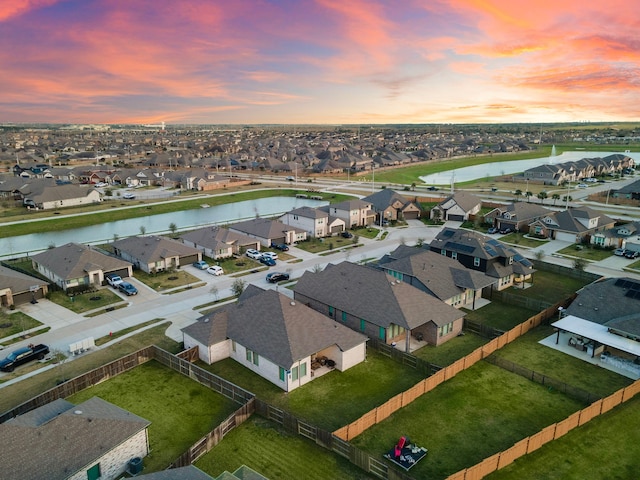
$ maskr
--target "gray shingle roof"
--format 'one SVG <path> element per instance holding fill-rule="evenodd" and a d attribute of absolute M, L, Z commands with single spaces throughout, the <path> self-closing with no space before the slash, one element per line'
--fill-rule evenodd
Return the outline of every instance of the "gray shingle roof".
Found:
<path fill-rule="evenodd" d="M 40 286 L 49 284 L 48 283 L 38 278 L 33 277 L 0 265 L 0 290 L 7 288 L 11 288 L 12 294 L 15 294 L 29 291 L 30 287 L 36 285 Z"/>
<path fill-rule="evenodd" d="M 467 212 L 473 209 L 482 203 L 482 201 L 479 197 L 472 193 L 463 191 L 456 192 L 439 203 L 439 205 L 445 205 L 449 200 L 453 199 L 457 205 L 461 207 L 465 212 Z"/>
<path fill-rule="evenodd" d="M 0 425 L 0 443 L 4 446 L 0 451 L 0 463 L 2 467 L 2 478 L 8 480 L 24 480 L 65 479 L 82 468 L 98 459 L 110 450 L 149 426 L 151 422 L 96 397 L 75 406 L 65 400 L 46 407 L 42 413 L 37 410 L 25 414 L 27 418 L 16 417 Z"/>
<path fill-rule="evenodd" d="M 232 231 L 226 228 L 217 226 L 203 228 L 188 232 L 181 236 L 182 239 L 192 242 L 197 245 L 214 250 L 223 246 L 227 246 L 236 245 L 241 246 L 249 244 L 255 244 L 256 240 L 241 233 Z"/>
<path fill-rule="evenodd" d="M 296 231 L 304 232 L 305 231 L 285 224 L 279 221 L 265 218 L 255 218 L 253 219 L 232 224 L 229 228 L 243 233 L 265 239 L 279 238 L 286 234 L 285 232 Z"/>
<path fill-rule="evenodd" d="M 119 258 L 109 256 L 95 250 L 89 246 L 73 243 L 69 243 L 60 247 L 53 248 L 32 256 L 32 260 L 53 272 L 62 279 L 72 279 L 84 277 L 88 271 L 95 270 L 101 270 L 105 272 L 113 271 L 128 267 L 132 264 Z"/>
<path fill-rule="evenodd" d="M 181 257 L 199 254 L 199 249 L 188 246 L 178 241 L 164 237 L 151 235 L 149 236 L 136 236 L 118 240 L 112 243 L 113 247 L 146 264 L 167 258 L 176 256 Z"/>
<path fill-rule="evenodd" d="M 332 345 L 336 345 L 342 350 L 347 350 L 366 341 L 367 337 L 344 326 L 298 302 L 293 301 L 284 295 L 272 290 L 262 290 L 255 286 L 245 291 L 237 303 L 226 307 L 221 311 L 216 311 L 201 318 L 196 323 L 184 328 L 183 331 L 206 345 L 214 344 L 229 338 L 250 349 L 280 366 L 287 368 L 297 361 Z"/>
<path fill-rule="evenodd" d="M 215 479 L 193 465 L 189 465 L 189 466 L 155 472 L 136 476 L 135 478 L 139 480 L 219 480 L 220 478 Z M 237 479 L 240 477 L 235 477 L 231 476 L 232 479 Z"/>
<path fill-rule="evenodd" d="M 413 329 L 430 321 L 440 325 L 449 323 L 462 317 L 463 313 L 415 287 L 398 281 L 382 271 L 348 262 L 343 262 L 336 265 L 329 264 L 322 272 L 305 272 L 294 288 L 295 293 L 311 298 L 379 326 L 386 328 L 393 324 L 409 329 Z"/>

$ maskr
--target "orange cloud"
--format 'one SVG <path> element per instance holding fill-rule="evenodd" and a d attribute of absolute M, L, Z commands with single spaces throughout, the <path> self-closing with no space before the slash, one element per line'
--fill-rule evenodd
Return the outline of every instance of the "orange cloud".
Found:
<path fill-rule="evenodd" d="M 40 8 L 52 5 L 58 2 L 60 0 L 4 0 L 0 5 L 0 22 L 6 21 L 12 18 Z"/>

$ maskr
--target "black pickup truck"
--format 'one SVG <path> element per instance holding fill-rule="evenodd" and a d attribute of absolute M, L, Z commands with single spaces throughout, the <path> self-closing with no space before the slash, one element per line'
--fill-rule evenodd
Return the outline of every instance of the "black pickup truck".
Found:
<path fill-rule="evenodd" d="M 36 345 L 31 345 L 19 349 L 11 353 L 4 359 L 0 361 L 0 370 L 6 372 L 12 372 L 14 368 L 23 364 L 37 359 L 40 360 L 49 354 L 49 347 L 43 344 Z"/>

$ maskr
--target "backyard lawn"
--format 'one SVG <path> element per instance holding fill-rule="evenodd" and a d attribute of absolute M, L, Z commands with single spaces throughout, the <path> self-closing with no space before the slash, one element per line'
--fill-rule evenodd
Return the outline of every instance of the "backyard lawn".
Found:
<path fill-rule="evenodd" d="M 555 422 L 563 419 L 585 406 L 559 393 L 550 391 L 545 387 L 484 362 L 479 363 L 462 372 L 355 438 L 352 443 L 372 455 L 380 458 L 391 449 L 401 436 L 407 436 L 413 442 L 428 449 L 427 457 L 413 467 L 409 474 L 415 478 L 444 479 L 451 474 L 473 465 L 487 457 L 510 447 L 516 442 Z"/>
<path fill-rule="evenodd" d="M 373 479 L 346 459 L 325 449 L 302 437 L 289 434 L 275 424 L 254 414 L 251 418 L 224 437 L 223 441 L 202 457 L 196 464 L 198 468 L 215 477 L 226 471 L 231 472 L 244 464 L 270 479 L 276 480 L 324 480 L 329 479 L 360 480 Z"/>
<path fill-rule="evenodd" d="M 568 298 L 581 288 L 592 281 L 570 277 L 553 272 L 542 270 L 537 270 L 533 275 L 533 284 L 529 287 L 525 289 L 517 288 L 509 288 L 507 291 L 511 294 L 520 295 L 550 303 L 558 302 Z M 536 268 L 535 261 L 534 262 L 534 268 Z"/>
<path fill-rule="evenodd" d="M 369 348 L 366 361 L 343 372 L 335 370 L 287 394 L 279 388 L 231 359 L 226 359 L 209 366 L 205 364 L 198 365 L 244 388 L 263 400 L 288 411 L 294 415 L 326 430 L 333 431 L 355 420 L 365 413 L 387 401 L 391 397 L 408 389 L 424 378 L 419 372 L 392 360 Z"/>
<path fill-rule="evenodd" d="M 237 409 L 239 405 L 204 386 L 154 361 L 150 361 L 116 377 L 85 390 L 66 399 L 75 405 L 95 396 L 99 397 L 150 421 L 149 433 L 150 455 L 144 458 L 145 472 L 150 472 L 162 470 L 175 460 L 194 443 Z"/>
<path fill-rule="evenodd" d="M 617 479 L 622 480 L 638 478 L 638 458 L 640 458 L 640 429 L 635 427 L 640 424 L 640 395 L 609 412 L 569 432 L 560 438 L 523 457 L 504 469 L 485 477 L 488 480 L 518 480 L 585 479 Z"/>
<path fill-rule="evenodd" d="M 456 337 L 439 346 L 427 345 L 413 352 L 413 355 L 430 363 L 443 367 L 447 366 L 472 352 L 481 346 L 489 342 L 491 340 L 472 333 L 467 333 L 464 335 Z"/>
<path fill-rule="evenodd" d="M 490 304 L 486 305 L 479 309 L 473 311 L 462 309 L 466 314 L 464 319 L 475 322 L 501 330 L 505 331 L 509 330 L 522 323 L 538 312 L 532 310 L 528 310 L 519 306 L 509 304 L 493 300 Z M 510 294 L 516 289 L 509 289 Z"/>
<path fill-rule="evenodd" d="M 541 374 L 563 382 L 602 397 L 607 396 L 632 383 L 631 379 L 540 344 L 540 340 L 554 334 L 554 328 L 549 326 L 539 326 L 494 353 L 493 354 Z"/>

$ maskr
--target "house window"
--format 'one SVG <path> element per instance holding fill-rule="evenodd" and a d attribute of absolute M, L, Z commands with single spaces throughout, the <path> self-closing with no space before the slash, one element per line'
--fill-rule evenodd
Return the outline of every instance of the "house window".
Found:
<path fill-rule="evenodd" d="M 514 257 L 509 257 L 509 261 L 508 262 L 510 265 L 513 264 L 514 259 L 512 258 Z"/>
<path fill-rule="evenodd" d="M 593 237 L 593 242 L 595 245 L 604 246 L 604 237 L 596 236 Z"/>
<path fill-rule="evenodd" d="M 451 257 L 451 258 L 455 260 L 456 258 L 457 260 L 457 252 L 452 252 Z"/>
<path fill-rule="evenodd" d="M 474 265 L 475 267 L 479 267 L 480 265 L 480 258 L 478 257 L 474 257 Z"/>
<path fill-rule="evenodd" d="M 453 322 L 451 322 L 438 328 L 438 332 L 440 338 L 448 334 L 453 331 Z"/>
<path fill-rule="evenodd" d="M 332 317 L 334 316 L 334 307 L 330 306 L 328 307 L 329 309 L 329 316 Z"/>
<path fill-rule="evenodd" d="M 446 256 L 446 249 L 441 249 L 441 255 Z"/>
<path fill-rule="evenodd" d="M 365 320 L 361 319 L 360 320 L 360 329 L 363 333 L 365 331 L 366 325 Z"/>
<path fill-rule="evenodd" d="M 346 312 L 343 311 L 342 314 L 342 321 L 345 322 L 347 321 L 347 316 Z"/>
<path fill-rule="evenodd" d="M 253 364 L 257 366 L 259 366 L 259 355 L 257 353 L 253 352 Z"/>
<path fill-rule="evenodd" d="M 253 352 L 251 350 L 247 349 L 246 350 L 246 360 L 251 363 L 253 360 Z"/>
<path fill-rule="evenodd" d="M 300 374 L 300 378 L 305 377 L 307 374 L 307 366 L 306 362 L 301 364 L 300 365 L 300 371 L 299 369 Z"/>
<path fill-rule="evenodd" d="M 299 376 L 299 371 L 298 366 L 294 367 L 293 367 L 291 372 L 292 376 L 292 381 L 294 381 L 298 380 Z"/>
<path fill-rule="evenodd" d="M 386 340 L 386 332 L 384 328 L 385 327 L 379 327 L 379 338 L 382 340 Z"/>
<path fill-rule="evenodd" d="M 283 367 L 279 367 L 279 377 L 280 381 L 285 381 L 285 377 L 286 373 L 285 369 Z"/>
<path fill-rule="evenodd" d="M 101 476 L 100 464 L 98 463 L 87 470 L 87 480 L 98 480 Z"/>

